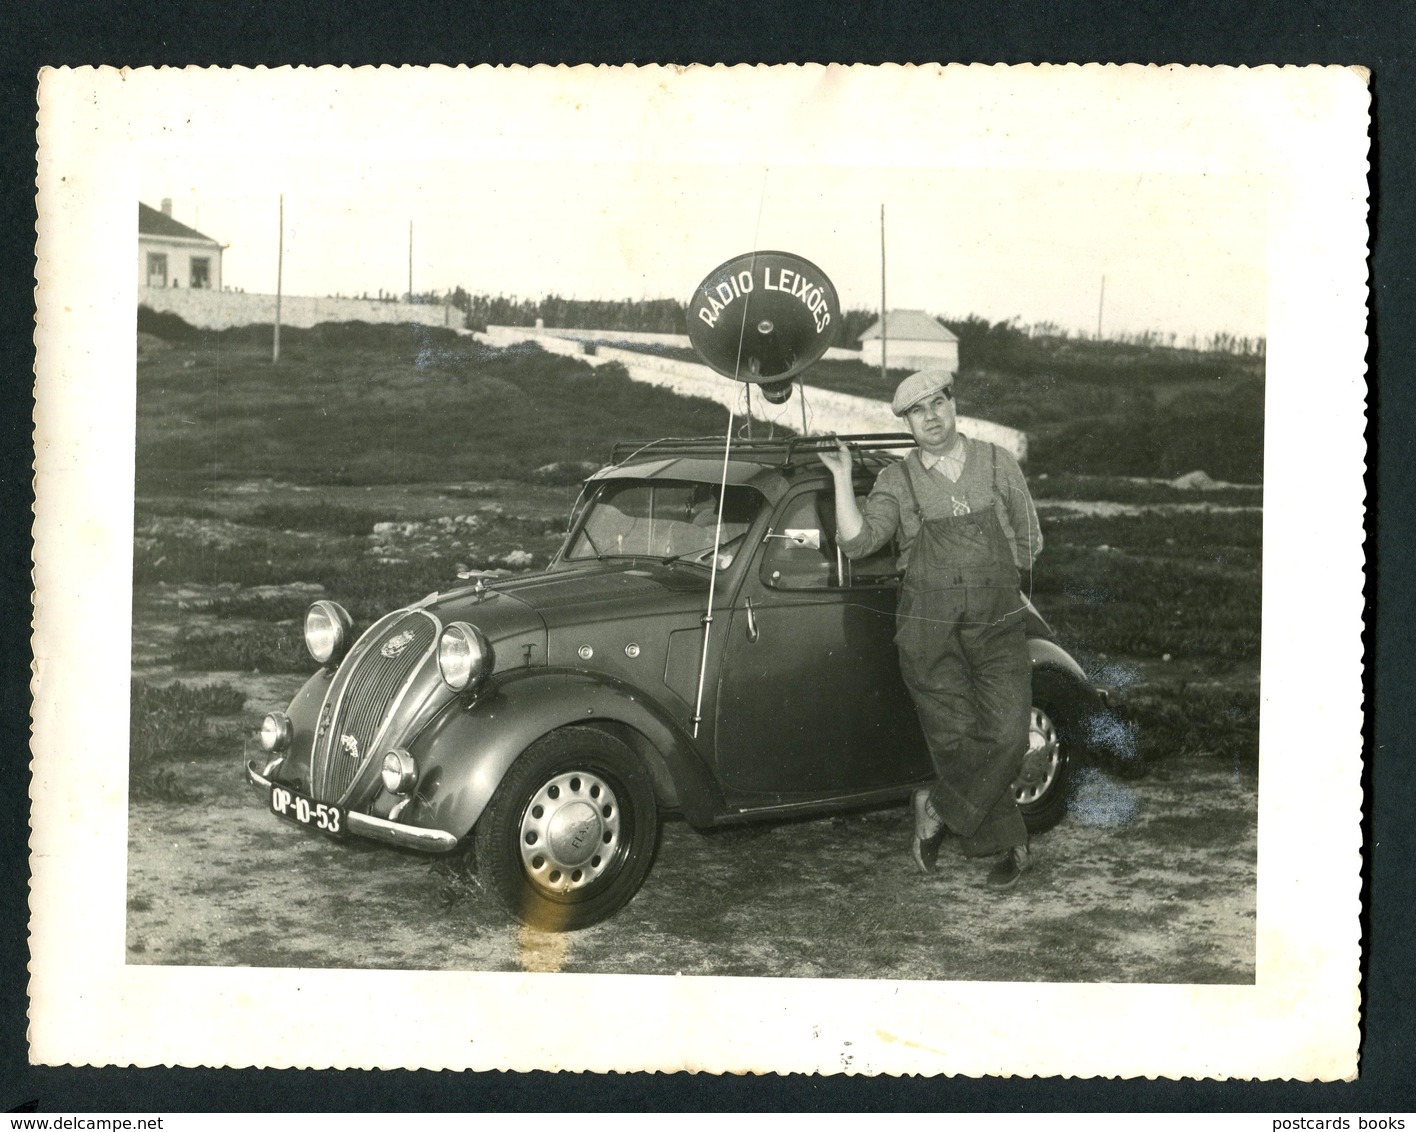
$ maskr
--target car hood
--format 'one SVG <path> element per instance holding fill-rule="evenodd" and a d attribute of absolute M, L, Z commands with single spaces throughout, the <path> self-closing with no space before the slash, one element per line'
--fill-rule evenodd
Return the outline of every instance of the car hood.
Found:
<path fill-rule="evenodd" d="M 708 591 L 708 575 L 704 571 L 682 565 L 642 564 L 637 560 L 611 566 L 597 565 L 502 580 L 481 589 L 470 587 L 437 596 L 426 608 L 445 623 L 461 620 L 477 625 L 495 645 L 496 636 L 520 616 L 533 616 L 546 631 L 593 622 L 612 622 L 684 611 L 701 610 Z"/>

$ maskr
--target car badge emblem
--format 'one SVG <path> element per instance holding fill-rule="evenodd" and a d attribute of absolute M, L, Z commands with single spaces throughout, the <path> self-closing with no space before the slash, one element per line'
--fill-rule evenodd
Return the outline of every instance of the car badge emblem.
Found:
<path fill-rule="evenodd" d="M 380 651 L 385 658 L 395 658 L 413 641 L 415 634 L 412 629 L 407 629 L 385 642 Z"/>
<path fill-rule="evenodd" d="M 345 754 L 352 758 L 357 760 L 359 757 L 359 746 L 357 738 L 353 735 L 349 734 L 342 734 L 340 740 L 341 746 Z"/>
<path fill-rule="evenodd" d="M 320 737 L 328 732 L 330 726 L 332 714 L 332 708 L 327 703 L 322 710 L 318 726 L 317 733 Z"/>

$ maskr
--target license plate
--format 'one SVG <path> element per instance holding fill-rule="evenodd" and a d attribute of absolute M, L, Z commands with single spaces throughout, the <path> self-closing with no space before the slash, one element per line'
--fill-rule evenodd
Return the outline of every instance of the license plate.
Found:
<path fill-rule="evenodd" d="M 273 813 L 297 824 L 317 829 L 333 835 L 341 835 L 345 829 L 345 814 L 341 807 L 333 804 L 319 803 L 300 793 L 279 785 L 273 785 L 270 794 L 270 807 Z"/>

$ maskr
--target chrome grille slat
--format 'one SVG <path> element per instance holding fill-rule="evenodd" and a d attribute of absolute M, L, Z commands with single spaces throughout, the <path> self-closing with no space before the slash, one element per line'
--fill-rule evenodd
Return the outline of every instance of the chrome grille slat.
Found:
<path fill-rule="evenodd" d="M 394 618 L 359 642 L 353 654 L 347 659 L 326 699 L 332 710 L 328 732 L 316 740 L 312 780 L 317 800 L 340 802 L 376 752 L 374 746 L 380 732 L 400 703 L 401 693 L 410 676 L 435 646 L 438 623 L 426 613 L 416 612 Z M 414 637 L 395 657 L 384 657 L 380 651 L 387 640 L 409 629 Z M 344 736 L 352 736 L 359 746 L 357 759 L 346 754 Z"/>

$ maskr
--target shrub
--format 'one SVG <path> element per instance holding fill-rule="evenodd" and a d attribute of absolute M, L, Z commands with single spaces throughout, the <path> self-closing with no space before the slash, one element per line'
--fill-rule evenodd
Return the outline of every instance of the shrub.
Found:
<path fill-rule="evenodd" d="M 1229 755 L 1233 759 L 1254 763 L 1258 758 L 1260 697 L 1258 685 L 1244 687 L 1182 686 L 1178 688 L 1139 689 L 1129 700 L 1128 709 L 1148 759 L 1198 753 Z"/>
<path fill-rule="evenodd" d="M 132 797 L 181 801 L 190 796 L 181 786 L 170 764 L 174 760 L 223 753 L 223 743 L 209 725 L 209 717 L 233 715 L 245 706 L 246 695 L 227 684 L 189 685 L 179 683 L 157 686 L 132 681 L 130 705 L 129 789 Z"/>
<path fill-rule="evenodd" d="M 297 625 L 265 625 L 226 631 L 192 633 L 178 641 L 170 657 L 170 663 L 177 667 L 198 671 L 239 671 L 265 673 L 306 673 L 314 665 L 305 648 L 302 633 Z"/>
<path fill-rule="evenodd" d="M 369 534 L 375 523 L 386 517 L 384 512 L 366 511 L 320 502 L 296 503 L 270 503 L 259 506 L 242 518 L 246 524 L 279 530 L 314 531 L 352 536 Z"/>

